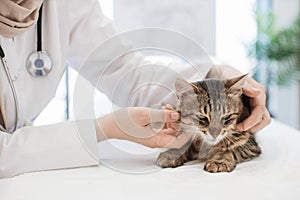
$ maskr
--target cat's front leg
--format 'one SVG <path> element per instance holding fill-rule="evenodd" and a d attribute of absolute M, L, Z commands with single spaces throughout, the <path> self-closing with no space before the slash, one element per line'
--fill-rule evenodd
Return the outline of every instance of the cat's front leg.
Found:
<path fill-rule="evenodd" d="M 156 164 L 161 167 L 164 168 L 174 168 L 182 165 L 186 162 L 192 159 L 190 154 L 191 154 L 189 150 L 193 147 L 196 140 L 189 140 L 182 148 L 178 149 L 170 149 L 166 151 L 161 153 L 158 157 L 156 161 Z"/>
<path fill-rule="evenodd" d="M 156 162 L 157 165 L 163 168 L 174 168 L 183 165 L 186 160 L 184 154 L 183 156 L 184 152 L 180 149 L 171 149 L 161 153 L 157 159 Z"/>
<path fill-rule="evenodd" d="M 212 157 L 206 161 L 204 168 L 204 170 L 212 173 L 223 172 L 232 172 L 236 165 L 236 162 L 233 155 L 230 151 L 221 151 L 219 152 L 218 152 Z"/>
<path fill-rule="evenodd" d="M 240 146 L 237 146 L 232 149 L 228 150 L 214 152 L 210 152 L 208 158 L 204 167 L 204 170 L 214 173 L 217 172 L 230 172 L 234 169 L 237 164 L 243 162 L 248 161 L 254 158 L 259 156 L 261 152 L 261 150 L 254 138 L 252 135 L 246 142 L 246 143 Z"/>

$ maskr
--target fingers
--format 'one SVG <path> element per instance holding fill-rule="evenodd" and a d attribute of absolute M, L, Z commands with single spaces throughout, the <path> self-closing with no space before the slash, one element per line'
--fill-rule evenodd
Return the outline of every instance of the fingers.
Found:
<path fill-rule="evenodd" d="M 262 114 L 261 109 L 262 108 L 256 107 L 252 112 L 250 116 L 244 120 L 244 121 L 237 125 L 237 129 L 240 131 L 244 131 L 248 130 L 259 123 L 262 119 L 263 112 Z"/>
<path fill-rule="evenodd" d="M 249 131 L 253 133 L 258 131 L 262 129 L 269 124 L 271 120 L 270 115 L 266 107 L 266 91 L 264 87 L 260 84 L 250 77 L 249 77 L 245 83 L 243 87 L 243 93 L 250 98 L 251 111 L 251 115 L 246 119 L 244 121 L 237 125 L 237 130 L 242 131 Z"/>
<path fill-rule="evenodd" d="M 162 106 L 162 109 L 167 110 L 174 110 L 174 109 L 171 105 L 167 104 L 164 106 Z"/>
<path fill-rule="evenodd" d="M 168 125 L 162 128 L 161 131 L 162 132 L 169 135 L 174 135 L 174 136 L 178 134 L 179 127 L 180 127 L 179 123 L 168 123 Z"/>
<path fill-rule="evenodd" d="M 166 133 L 167 134 L 176 135 L 177 133 L 178 128 L 179 130 L 179 124 L 175 122 L 176 123 L 172 122 L 167 122 L 165 123 L 164 124 L 163 129 Z M 167 104 L 164 106 L 162 106 L 162 109 L 167 110 L 173 110 L 174 112 L 174 108 L 171 105 Z"/>
<path fill-rule="evenodd" d="M 246 96 L 250 97 L 254 98 L 252 97 L 257 97 L 261 92 L 261 90 L 257 89 L 259 88 L 254 87 L 251 85 L 246 81 L 243 87 L 243 92 Z"/>
<path fill-rule="evenodd" d="M 118 113 L 118 114 L 127 115 L 127 118 L 132 119 L 130 120 L 138 125 L 143 126 L 149 125 L 151 123 L 159 122 L 163 123 L 166 122 L 174 122 L 178 120 L 179 120 L 180 116 L 177 112 L 172 109 L 173 110 L 165 110 L 153 109 L 145 107 L 130 107 L 125 109 L 121 109 Z"/>
<path fill-rule="evenodd" d="M 178 121 L 180 117 L 179 114 L 170 107 L 167 109 L 171 110 L 161 110 L 153 109 L 142 107 L 133 107 L 129 108 L 126 108 L 116 111 L 110 115 L 110 119 L 115 127 L 119 135 L 115 138 L 121 138 L 136 142 L 145 145 L 149 147 L 170 148 L 179 148 L 185 144 L 190 138 L 187 134 L 183 134 L 177 135 L 179 129 L 179 125 Z M 162 125 L 166 122 L 170 123 L 168 128 L 160 128 L 164 126 L 156 127 L 153 125 Z"/>
<path fill-rule="evenodd" d="M 238 131 L 245 131 L 256 132 L 259 130 L 260 130 L 270 123 L 271 119 L 269 113 L 265 107 L 261 106 L 256 106 L 249 117 L 239 124 L 236 127 Z"/>
<path fill-rule="evenodd" d="M 269 124 L 270 124 L 271 120 L 269 113 L 265 114 L 267 115 L 263 115 L 261 122 L 254 126 L 249 130 L 251 133 L 255 133 L 260 130 L 262 129 Z"/>
<path fill-rule="evenodd" d="M 174 122 L 178 120 L 179 120 L 180 116 L 176 111 L 170 110 L 164 110 L 150 109 L 149 116 L 150 116 L 149 121 L 150 119 L 149 123 L 154 122 Z"/>
<path fill-rule="evenodd" d="M 113 118 L 118 129 L 130 136 L 134 137 L 138 137 L 145 138 L 150 137 L 156 134 L 163 129 L 165 123 L 170 123 L 167 128 L 166 133 L 171 134 L 176 134 L 175 128 L 173 127 L 172 123 L 177 122 L 180 117 L 179 113 L 173 110 L 164 110 L 152 109 L 144 107 L 130 107 L 125 109 L 121 109 L 113 113 Z"/>
<path fill-rule="evenodd" d="M 160 131 L 163 133 L 169 135 L 174 135 L 175 137 L 176 133 L 176 130 L 172 128 L 164 128 L 164 129 Z"/>

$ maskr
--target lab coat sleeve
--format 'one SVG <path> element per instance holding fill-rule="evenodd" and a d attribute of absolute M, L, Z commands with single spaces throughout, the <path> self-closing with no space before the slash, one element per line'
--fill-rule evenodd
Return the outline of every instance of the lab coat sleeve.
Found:
<path fill-rule="evenodd" d="M 94 120 L 81 120 L 83 121 L 71 122 L 67 122 L 51 125 L 36 127 L 24 127 L 11 134 L 0 132 L 0 178 L 10 177 L 27 172 L 32 172 L 46 170 L 70 168 L 89 166 L 98 165 L 97 145 Z"/>
<path fill-rule="evenodd" d="M 170 68 L 166 67 L 162 67 L 159 63 L 146 61 L 145 56 L 139 53 L 130 52 L 132 53 L 122 55 L 125 51 L 130 51 L 132 47 L 130 41 L 118 36 L 116 29 L 111 21 L 103 15 L 99 6 L 97 0 L 89 0 L 85 1 L 75 1 L 69 6 L 69 20 L 70 42 L 68 58 L 69 66 L 75 69 L 99 90 L 107 95 L 111 101 L 120 106 L 147 106 L 160 105 L 168 103 L 172 105 L 176 104 L 176 97 L 172 91 L 173 85 L 176 78 L 180 75 Z M 208 71 L 210 67 L 206 67 L 202 69 L 203 78 Z M 146 67 L 135 68 L 138 66 L 148 66 Z"/>

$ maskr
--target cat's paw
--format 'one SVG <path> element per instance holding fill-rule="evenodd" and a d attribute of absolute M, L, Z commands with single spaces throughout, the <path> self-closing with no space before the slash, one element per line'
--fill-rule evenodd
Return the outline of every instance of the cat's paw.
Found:
<path fill-rule="evenodd" d="M 157 165 L 163 168 L 174 168 L 183 165 L 184 163 L 183 159 L 178 154 L 171 152 L 168 151 L 161 153 L 157 159 L 156 162 Z"/>
<path fill-rule="evenodd" d="M 212 160 L 210 160 L 205 163 L 204 170 L 212 173 L 223 172 L 230 172 L 235 168 L 235 164 L 220 160 L 221 161 Z"/>

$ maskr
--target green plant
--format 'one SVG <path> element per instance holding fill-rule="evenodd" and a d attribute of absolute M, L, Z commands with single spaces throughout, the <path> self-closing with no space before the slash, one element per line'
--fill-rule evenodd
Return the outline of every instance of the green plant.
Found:
<path fill-rule="evenodd" d="M 296 80 L 300 80 L 300 16 L 289 26 L 285 28 L 280 29 L 276 28 L 276 19 L 272 12 L 266 13 L 257 10 L 255 14 L 256 14 L 257 26 L 257 40 L 250 46 L 249 51 L 249 55 L 255 58 L 258 62 L 256 73 L 254 77 L 259 80 L 260 67 L 260 63 L 265 63 L 267 69 L 266 78 L 265 76 L 267 87 L 271 82 L 275 82 L 280 85 L 288 84 Z"/>

